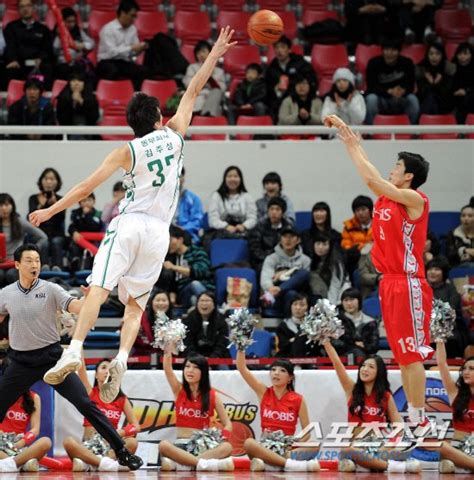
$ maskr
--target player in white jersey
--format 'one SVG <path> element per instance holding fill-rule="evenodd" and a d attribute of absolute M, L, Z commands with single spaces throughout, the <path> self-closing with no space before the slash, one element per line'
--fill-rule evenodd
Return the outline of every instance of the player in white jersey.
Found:
<path fill-rule="evenodd" d="M 197 96 L 208 81 L 218 61 L 237 42 L 231 42 L 233 31 L 227 26 L 221 32 L 207 59 L 193 78 L 181 100 L 175 115 L 163 126 L 158 100 L 142 93 L 137 93 L 127 105 L 127 121 L 137 138 L 126 145 L 111 152 L 96 171 L 69 191 L 62 199 L 47 209 L 38 210 L 30 214 L 31 223 L 37 226 L 86 197 L 120 168 L 125 171 L 126 196 L 120 205 L 120 215 L 111 222 L 97 254 L 89 281 L 91 287 L 80 313 L 71 345 L 64 353 L 56 365 L 44 375 L 45 382 L 53 385 L 61 383 L 68 374 L 80 369 L 82 345 L 90 329 L 95 325 L 101 305 L 105 302 L 111 290 L 118 285 L 120 299 L 125 305 L 125 310 L 119 352 L 110 365 L 109 378 L 101 390 L 101 400 L 111 402 L 117 396 L 129 354 L 139 330 L 141 317 L 151 290 L 159 276 L 169 243 L 169 227 L 174 214 L 179 196 L 179 177 L 182 167 L 183 138 L 191 121 L 193 109 Z"/>

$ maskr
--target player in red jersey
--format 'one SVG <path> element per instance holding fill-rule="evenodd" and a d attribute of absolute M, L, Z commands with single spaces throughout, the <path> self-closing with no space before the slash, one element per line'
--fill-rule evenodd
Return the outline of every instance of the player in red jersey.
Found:
<path fill-rule="evenodd" d="M 166 440 L 160 441 L 161 471 L 180 470 L 190 470 L 195 467 L 198 471 L 230 471 L 235 469 L 231 456 L 232 446 L 228 440 L 231 436 L 232 424 L 226 412 L 222 401 L 214 389 L 210 385 L 208 360 L 203 356 L 198 354 L 188 356 L 184 362 L 183 377 L 182 383 L 177 380 L 172 368 L 172 354 L 173 347 L 171 344 L 163 356 L 163 367 L 167 380 L 175 398 L 175 408 L 177 435 L 177 440 L 174 444 Z M 223 428 L 222 433 L 223 441 L 216 447 L 208 450 L 197 456 L 187 451 L 188 440 L 196 431 L 210 428 L 215 418 L 216 411 Z"/>
<path fill-rule="evenodd" d="M 238 351 L 236 365 L 243 378 L 256 394 L 260 402 L 260 415 L 262 432 L 268 431 L 273 432 L 280 430 L 286 435 L 295 435 L 298 419 L 303 430 L 309 423 L 309 417 L 306 402 L 302 396 L 294 391 L 294 371 L 293 366 L 288 360 L 280 359 L 274 361 L 270 367 L 270 375 L 272 386 L 268 387 L 257 379 L 246 366 L 244 351 Z M 251 459 L 251 471 L 260 471 L 274 467 L 288 471 L 320 471 L 318 460 L 297 460 L 285 457 L 266 447 L 254 439 L 248 438 L 244 444 L 244 448 Z M 301 441 L 308 440 L 306 435 Z"/>
<path fill-rule="evenodd" d="M 374 422 L 379 423 L 402 423 L 402 419 L 398 411 L 391 392 L 386 368 L 382 358 L 377 355 L 370 355 L 360 364 L 356 382 L 352 380 L 348 374 L 335 349 L 329 341 L 325 341 L 323 345 L 332 363 L 345 394 L 348 406 L 348 422 L 358 423 L 361 427 L 357 427 L 354 432 L 356 436 L 361 432 L 361 428 L 365 424 Z M 395 460 L 397 454 L 394 450 L 391 460 L 389 451 L 384 451 L 384 455 L 379 458 L 371 458 L 360 449 L 351 448 L 344 452 L 344 458 L 339 463 L 339 471 L 352 472 L 356 470 L 356 463 L 361 466 L 372 470 L 404 473 L 405 472 L 415 473 L 421 471 L 421 466 L 417 460 L 399 461 Z"/>
<path fill-rule="evenodd" d="M 429 207 L 428 197 L 417 190 L 427 179 L 429 164 L 422 156 L 413 153 L 401 152 L 388 180 L 383 179 L 379 172 L 370 162 L 360 143 L 361 137 L 334 114 L 325 118 L 325 124 L 339 129 L 339 137 L 345 144 L 348 152 L 362 178 L 370 189 L 379 197 L 374 207 L 373 216 L 373 237 L 374 243 L 371 254 L 375 268 L 383 275 L 379 287 L 382 315 L 389 343 L 394 356 L 400 367 L 403 386 L 408 402 L 408 411 L 410 422 L 424 426 L 428 421 L 425 416 L 425 390 L 426 378 L 423 361 L 433 355 L 433 350 L 430 346 L 429 327 L 432 304 L 432 290 L 425 278 L 423 255 L 427 234 Z"/>
<path fill-rule="evenodd" d="M 453 425 L 454 433 L 451 443 L 445 441 L 442 445 L 440 452 L 442 459 L 440 463 L 440 473 L 455 473 L 455 467 L 474 471 L 474 458 L 468 455 L 459 449 L 467 437 L 474 434 L 474 357 L 472 356 L 466 359 L 460 369 L 459 377 L 456 382 L 452 378 L 446 359 L 446 351 L 444 342 L 437 342 L 436 358 L 443 384 L 448 395 L 449 401 L 453 411 Z"/>
<path fill-rule="evenodd" d="M 132 453 L 136 452 L 138 445 L 135 435 L 140 431 L 139 423 L 133 412 L 133 408 L 131 403 L 121 390 L 116 398 L 110 403 L 106 403 L 101 400 L 99 393 L 101 385 L 106 381 L 109 373 L 110 360 L 104 359 L 97 364 L 95 375 L 94 386 L 90 384 L 84 362 L 78 373 L 80 378 L 83 383 L 90 398 L 104 414 L 112 425 L 124 439 L 126 448 Z M 97 433 L 88 420 L 84 419 L 83 425 L 84 429 L 84 444 L 72 437 L 67 437 L 64 442 L 64 447 L 68 455 L 73 460 L 73 471 L 78 472 L 95 470 L 102 471 L 119 471 L 119 465 L 115 458 L 114 452 L 110 449 L 99 456 L 91 450 L 91 439 L 97 439 Z M 128 424 L 123 428 L 118 428 L 123 413 Z M 107 447 L 107 443 L 102 439 L 102 444 Z"/>
<path fill-rule="evenodd" d="M 41 403 L 39 395 L 32 391 L 28 391 L 19 397 L 15 403 L 8 410 L 2 423 L 0 421 L 0 436 L 11 433 L 20 436 L 15 441 L 12 449 L 3 449 L 4 445 L 0 448 L 0 473 L 11 472 L 16 472 L 20 469 L 23 471 L 36 472 L 40 469 L 38 461 L 43 458 L 51 447 L 51 440 L 45 436 L 36 440 L 40 430 L 41 408 Z"/>

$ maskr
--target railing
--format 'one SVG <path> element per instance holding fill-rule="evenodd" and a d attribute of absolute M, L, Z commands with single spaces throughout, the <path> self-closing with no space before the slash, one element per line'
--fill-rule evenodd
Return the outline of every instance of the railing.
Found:
<path fill-rule="evenodd" d="M 188 135 L 198 134 L 205 135 L 217 134 L 231 136 L 242 134 L 253 135 L 323 135 L 334 137 L 337 130 L 321 126 L 189 126 Z M 25 135 L 32 134 L 61 136 L 64 141 L 68 141 L 68 135 L 132 135 L 132 130 L 126 126 L 40 126 L 0 126 L 0 135 Z M 390 134 L 393 140 L 395 134 L 408 134 L 412 135 L 448 133 L 463 134 L 474 134 L 474 125 L 446 125 L 372 126 L 361 125 L 351 127 L 362 134 Z"/>

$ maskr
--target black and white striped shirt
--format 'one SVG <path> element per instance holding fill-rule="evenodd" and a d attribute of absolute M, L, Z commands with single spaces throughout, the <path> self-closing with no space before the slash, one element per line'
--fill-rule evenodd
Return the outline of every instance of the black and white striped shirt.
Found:
<path fill-rule="evenodd" d="M 0 291 L 0 315 L 10 314 L 9 327 L 9 341 L 11 349 L 22 351 L 34 350 L 48 346 L 60 340 L 56 322 L 56 314 L 58 310 L 67 310 L 70 303 L 73 299 L 65 290 L 56 284 L 39 279 L 28 289 L 24 289 L 18 281 L 9 285 Z"/>

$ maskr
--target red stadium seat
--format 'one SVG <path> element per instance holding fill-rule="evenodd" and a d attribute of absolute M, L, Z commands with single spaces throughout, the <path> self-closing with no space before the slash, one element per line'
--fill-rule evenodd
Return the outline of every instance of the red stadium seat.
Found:
<path fill-rule="evenodd" d="M 325 20 L 330 19 L 338 20 L 338 14 L 333 11 L 311 10 L 305 10 L 302 16 L 302 20 L 303 26 L 307 26 L 312 24 L 316 22 L 321 22 Z"/>
<path fill-rule="evenodd" d="M 4 233 L 0 233 L 0 259 L 4 259 L 4 261 L 0 261 L 0 269 L 3 270 L 13 268 L 15 267 L 15 262 L 11 259 L 6 259 L 7 255 L 6 242 L 6 237 Z"/>
<path fill-rule="evenodd" d="M 94 10 L 89 14 L 88 27 L 88 31 L 90 36 L 97 42 L 99 38 L 100 31 L 104 25 L 110 22 L 116 18 L 116 12 L 111 10 L 107 11 Z"/>
<path fill-rule="evenodd" d="M 194 50 L 195 44 L 185 43 L 181 45 L 180 50 L 183 55 L 188 61 L 190 63 L 195 63 L 196 61 L 194 54 Z"/>
<path fill-rule="evenodd" d="M 328 9 L 332 2 L 332 0 L 300 0 L 300 4 L 303 9 L 303 11 L 310 10 L 316 10 L 323 11 L 328 10 Z"/>
<path fill-rule="evenodd" d="M 115 13 L 117 9 L 118 3 L 119 5 L 119 0 L 86 0 L 89 5 L 91 9 L 91 11 L 113 11 L 115 15 Z"/>
<path fill-rule="evenodd" d="M 403 47 L 401 51 L 401 55 L 410 58 L 413 62 L 416 65 L 422 61 L 425 55 L 426 49 L 426 45 L 422 44 L 414 44 Z"/>
<path fill-rule="evenodd" d="M 162 2 L 159 0 L 137 0 L 137 2 L 140 8 L 140 12 L 156 12 L 158 9 L 158 5 Z"/>
<path fill-rule="evenodd" d="M 454 43 L 450 42 L 445 45 L 445 49 L 447 58 L 450 62 L 453 59 L 457 48 L 458 48 L 459 44 L 460 43 Z"/>
<path fill-rule="evenodd" d="M 165 111 L 166 102 L 172 95 L 176 93 L 177 89 L 176 81 L 172 80 L 157 81 L 153 80 L 144 80 L 142 84 L 141 91 L 151 96 L 158 98 L 162 110 Z"/>
<path fill-rule="evenodd" d="M 435 12 L 435 31 L 441 36 L 445 42 L 458 42 L 467 41 L 472 31 L 472 20 L 470 12 L 466 9 L 460 10 L 446 10 L 442 9 Z"/>
<path fill-rule="evenodd" d="M 421 125 L 455 125 L 457 124 L 455 116 L 451 114 L 441 115 L 431 115 L 423 114 L 420 116 L 419 123 Z M 456 139 L 458 134 L 454 133 L 448 133 L 438 134 L 434 133 L 432 134 L 424 134 L 420 135 L 420 139 Z"/>
<path fill-rule="evenodd" d="M 225 116 L 220 116 L 216 117 L 198 116 L 194 116 L 191 125 L 200 126 L 225 126 L 229 124 Z M 191 140 L 225 140 L 227 135 L 223 134 L 195 134 L 191 136 Z"/>
<path fill-rule="evenodd" d="M 170 5 L 173 5 L 175 12 L 197 12 L 201 10 L 205 0 L 172 0 Z"/>
<path fill-rule="evenodd" d="M 385 115 L 377 114 L 374 119 L 374 125 L 378 126 L 393 125 L 410 125 L 409 117 L 406 115 Z M 391 138 L 391 134 L 375 134 L 371 137 L 378 140 Z M 396 134 L 395 137 L 397 139 L 410 139 L 412 135 L 408 134 Z"/>
<path fill-rule="evenodd" d="M 217 17 L 217 27 L 218 31 L 222 28 L 228 25 L 232 27 L 235 31 L 233 39 L 241 42 L 248 43 L 249 37 L 247 31 L 247 25 L 251 14 L 247 12 L 224 11 L 220 11 Z"/>
<path fill-rule="evenodd" d="M 293 40 L 297 37 L 298 33 L 298 28 L 296 19 L 294 11 L 277 11 L 276 13 L 280 16 L 283 22 L 284 26 L 284 35 Z"/>
<path fill-rule="evenodd" d="M 9 107 L 15 102 L 17 101 L 24 95 L 24 90 L 23 92 L 25 81 L 12 79 L 9 83 L 7 89 L 6 106 Z"/>
<path fill-rule="evenodd" d="M 155 34 L 159 32 L 168 33 L 168 26 L 166 16 L 164 12 L 152 11 L 154 12 L 146 11 L 138 11 L 137 18 L 135 24 L 138 31 L 138 35 L 140 40 L 149 39 L 153 38 Z"/>
<path fill-rule="evenodd" d="M 198 11 L 194 12 L 184 11 L 178 11 L 174 18 L 174 32 L 176 37 L 184 43 L 194 43 L 200 40 L 205 40 L 211 37 L 211 26 L 208 14 L 207 13 Z"/>
<path fill-rule="evenodd" d="M 443 0 L 441 8 L 447 10 L 453 10 L 457 9 L 460 2 L 458 1 L 460 0 Z"/>
<path fill-rule="evenodd" d="M 322 97 L 323 96 L 327 94 L 331 90 L 332 84 L 332 77 L 321 77 L 323 78 L 318 78 L 318 95 Z"/>
<path fill-rule="evenodd" d="M 126 118 L 123 115 L 119 116 L 111 116 L 106 115 L 102 119 L 99 124 L 99 126 L 127 126 Z M 101 136 L 103 140 L 120 141 L 129 141 L 133 140 L 134 136 L 133 135 L 107 134 L 102 134 Z"/>
<path fill-rule="evenodd" d="M 260 60 L 259 47 L 252 45 L 238 45 L 228 51 L 224 57 L 224 70 L 232 76 L 230 77 L 241 79 L 245 77 L 245 67 L 251 63 L 256 63 L 260 64 Z"/>
<path fill-rule="evenodd" d="M 97 85 L 96 94 L 99 105 L 104 111 L 104 116 L 123 116 L 125 113 L 126 107 L 134 92 L 133 83 L 129 80 L 123 80 L 113 81 L 100 79 Z"/>
<path fill-rule="evenodd" d="M 18 11 L 16 9 L 12 10 L 8 9 L 4 12 L 2 19 L 2 27 L 3 29 L 12 21 L 16 20 L 20 18 L 19 15 Z"/>
<path fill-rule="evenodd" d="M 214 0 L 213 3 L 217 8 L 219 12 L 221 10 L 228 11 L 242 11 L 247 1 L 243 0 Z"/>
<path fill-rule="evenodd" d="M 56 79 L 53 83 L 51 94 L 51 102 L 54 107 L 56 107 L 56 102 L 57 98 L 62 91 L 66 86 L 68 83 L 66 80 Z"/>
<path fill-rule="evenodd" d="M 474 114 L 468 114 L 466 118 L 466 125 L 474 125 Z M 472 133 L 466 135 L 466 138 L 470 139 L 474 139 L 474 133 Z"/>
<path fill-rule="evenodd" d="M 318 79 L 327 78 L 332 79 L 332 76 L 335 70 L 340 67 L 349 67 L 349 61 L 345 45 L 341 44 L 331 45 L 327 45 L 315 44 L 312 49 L 311 60 L 312 65 L 318 76 Z"/>
<path fill-rule="evenodd" d="M 362 74 L 365 77 L 366 70 L 369 60 L 373 58 L 382 54 L 382 48 L 378 45 L 365 45 L 360 43 L 357 46 L 355 53 L 356 61 L 355 59 L 355 64 L 357 72 Z"/>
<path fill-rule="evenodd" d="M 269 126 L 273 125 L 272 118 L 269 116 L 246 116 L 242 115 L 238 117 L 236 124 L 238 126 Z M 240 134 L 235 136 L 237 140 L 252 140 L 252 134 Z"/>
<path fill-rule="evenodd" d="M 233 78 L 230 83 L 229 88 L 228 86 L 229 97 L 231 101 L 233 100 L 235 93 L 236 90 L 241 80 L 237 78 Z"/>
<path fill-rule="evenodd" d="M 266 52 L 266 56 L 267 58 L 266 63 L 267 65 L 271 63 L 271 61 L 275 58 L 275 54 L 273 46 L 269 46 L 267 51 Z M 291 51 L 293 53 L 304 56 L 304 50 L 302 45 L 300 44 L 292 44 Z"/>
<path fill-rule="evenodd" d="M 258 10 L 267 9 L 267 10 L 271 10 L 277 12 L 285 10 L 289 2 L 286 0 L 256 0 L 256 2 L 255 2 L 258 6 Z"/>

